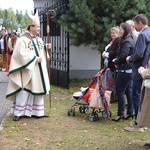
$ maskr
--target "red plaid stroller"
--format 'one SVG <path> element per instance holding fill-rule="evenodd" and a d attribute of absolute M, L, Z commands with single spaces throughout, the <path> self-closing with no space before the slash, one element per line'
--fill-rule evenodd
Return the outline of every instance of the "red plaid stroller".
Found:
<path fill-rule="evenodd" d="M 87 113 L 89 109 L 89 107 L 92 108 L 92 112 L 88 117 L 90 121 L 94 121 L 98 120 L 98 113 L 102 113 L 102 116 L 106 118 L 110 118 L 111 116 L 111 111 L 109 110 L 110 98 L 111 91 L 113 90 L 114 86 L 114 81 L 111 72 L 109 68 L 105 68 L 107 69 L 103 69 L 94 76 L 90 81 L 88 85 L 89 86 L 85 88 L 81 87 L 80 91 L 74 93 L 72 97 L 75 102 L 75 104 L 69 109 L 68 110 L 68 115 L 69 117 L 72 112 L 73 116 L 75 116 L 75 107 L 73 106 L 80 105 L 79 110 L 81 113 Z"/>

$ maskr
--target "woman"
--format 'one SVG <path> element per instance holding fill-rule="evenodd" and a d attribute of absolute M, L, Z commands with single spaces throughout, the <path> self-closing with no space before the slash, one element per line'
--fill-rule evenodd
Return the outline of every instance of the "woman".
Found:
<path fill-rule="evenodd" d="M 120 30 L 118 26 L 114 27 L 113 26 L 110 30 L 111 39 L 106 46 L 105 45 L 104 52 L 103 51 L 102 56 L 104 60 L 104 64 L 105 64 L 104 68 L 106 67 L 110 68 L 110 69 L 113 74 L 114 80 L 116 83 L 115 79 L 116 81 L 116 76 L 117 74 L 115 70 L 116 70 L 116 69 L 113 62 L 111 61 L 115 58 L 116 58 L 118 46 L 119 42 Z M 113 102 L 117 102 L 116 89 L 116 87 L 114 87 L 114 89 L 111 94 L 111 103 Z"/>
<path fill-rule="evenodd" d="M 104 66 L 110 68 L 113 73 L 115 69 L 116 69 L 113 62 L 112 61 L 115 57 L 116 59 L 118 45 L 120 32 L 118 27 L 112 27 L 110 30 L 111 39 L 110 40 L 106 46 L 105 45 L 104 52 L 103 51 L 102 56 L 104 60 Z"/>
<path fill-rule="evenodd" d="M 132 65 L 127 63 L 125 58 L 133 53 L 134 46 L 134 42 L 130 34 L 131 33 L 131 29 L 128 23 L 121 23 L 120 26 L 120 37 L 121 35 L 119 46 L 117 52 L 117 56 L 113 61 L 115 65 L 116 67 L 117 65 L 117 71 L 116 88 L 116 92 L 118 100 L 118 108 L 117 117 L 111 120 L 117 122 L 121 119 L 126 119 L 126 120 L 133 116 L 132 96 Z M 125 94 L 126 96 L 128 105 L 126 118 L 124 115 L 125 105 L 126 100 L 125 98 Z"/>
<path fill-rule="evenodd" d="M 8 45 L 8 38 L 10 37 L 8 37 L 6 29 L 3 28 L 1 33 L 0 42 L 0 69 L 1 71 L 3 67 L 4 68 L 6 69 L 7 65 L 7 54 L 6 56 Z"/>

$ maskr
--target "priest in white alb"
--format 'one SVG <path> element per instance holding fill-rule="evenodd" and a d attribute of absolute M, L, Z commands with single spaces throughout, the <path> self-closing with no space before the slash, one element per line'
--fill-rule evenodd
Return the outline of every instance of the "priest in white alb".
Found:
<path fill-rule="evenodd" d="M 18 39 L 14 49 L 10 64 L 10 71 L 8 75 L 9 77 L 9 82 L 7 91 L 6 98 L 14 101 L 13 106 L 11 111 L 14 115 L 13 119 L 14 121 L 18 121 L 20 120 L 22 116 L 35 117 L 41 118 L 42 117 L 49 117 L 49 115 L 45 114 L 44 111 L 44 96 L 50 92 L 50 85 L 48 73 L 47 68 L 47 59 L 49 58 L 47 50 L 47 49 L 51 48 L 49 43 L 47 47 L 44 46 L 44 42 L 41 38 L 37 36 L 39 34 L 40 28 L 40 24 L 39 17 L 37 12 L 36 11 L 34 15 L 28 15 L 27 18 L 27 27 L 23 35 Z"/>

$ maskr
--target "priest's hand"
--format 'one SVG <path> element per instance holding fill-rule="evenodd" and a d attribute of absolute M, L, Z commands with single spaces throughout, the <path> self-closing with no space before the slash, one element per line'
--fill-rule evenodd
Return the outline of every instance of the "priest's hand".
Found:
<path fill-rule="evenodd" d="M 36 60 L 39 64 L 42 60 L 42 58 L 41 57 L 37 57 Z"/>
<path fill-rule="evenodd" d="M 47 43 L 47 45 L 46 43 L 47 49 L 51 49 L 51 43 Z"/>

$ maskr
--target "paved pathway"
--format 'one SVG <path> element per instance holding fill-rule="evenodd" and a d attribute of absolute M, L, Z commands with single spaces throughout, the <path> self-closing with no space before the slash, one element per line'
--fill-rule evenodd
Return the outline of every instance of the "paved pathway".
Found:
<path fill-rule="evenodd" d="M 7 72 L 3 71 L 0 71 L 0 129 L 2 128 L 1 126 L 2 122 L 6 116 L 10 109 L 12 102 L 13 101 L 6 100 L 5 95 L 6 97 L 6 92 L 8 84 L 8 79 Z"/>

